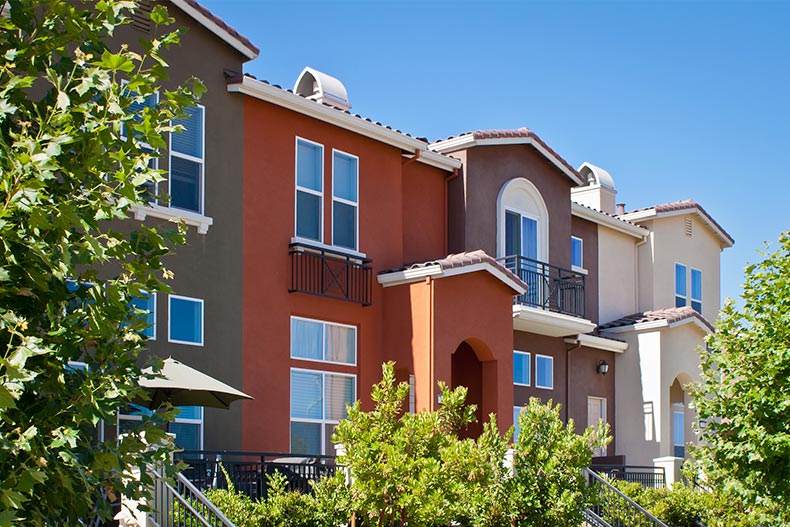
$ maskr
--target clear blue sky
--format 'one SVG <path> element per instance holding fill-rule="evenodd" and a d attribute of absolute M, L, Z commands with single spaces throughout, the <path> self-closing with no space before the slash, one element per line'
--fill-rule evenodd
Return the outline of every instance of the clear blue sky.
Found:
<path fill-rule="evenodd" d="M 764 240 L 775 244 L 780 232 L 790 228 L 789 182 L 790 178 L 790 2 L 756 0 L 749 2 L 597 2 L 507 2 L 437 1 L 320 2 L 240 0 L 198 0 L 261 47 L 261 57 L 248 64 L 245 72 L 290 89 L 305 65 L 337 77 L 346 85 L 354 112 L 430 140 L 478 129 L 530 127 L 575 167 L 587 160 L 612 172 L 618 191 L 618 200 L 631 209 L 682 199 L 695 198 L 735 239 L 737 244 L 722 255 L 722 296 L 738 297 L 746 263 L 757 261 Z"/>

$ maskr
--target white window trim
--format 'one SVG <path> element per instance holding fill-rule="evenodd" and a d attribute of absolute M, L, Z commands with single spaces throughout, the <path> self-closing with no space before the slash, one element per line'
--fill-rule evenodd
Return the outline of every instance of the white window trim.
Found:
<path fill-rule="evenodd" d="M 199 347 L 203 347 L 205 339 L 205 309 L 204 300 L 199 298 L 170 294 L 168 297 L 168 342 Z M 200 326 L 201 332 L 200 336 L 201 338 L 199 343 L 171 339 L 171 333 L 172 311 L 171 299 L 177 299 L 193 301 L 201 304 L 201 315 Z"/>
<path fill-rule="evenodd" d="M 204 407 L 199 407 L 201 412 L 201 419 L 185 418 L 179 418 L 177 415 L 172 422 L 178 424 L 195 424 L 199 425 L 199 445 L 197 450 L 202 450 L 204 445 L 205 423 L 205 411 Z M 138 415 L 122 414 L 119 410 L 116 413 L 116 437 L 120 428 L 120 421 L 124 420 L 127 421 L 133 421 L 142 422 L 142 416 Z"/>
<path fill-rule="evenodd" d="M 170 199 L 169 207 L 176 210 L 188 212 L 199 216 L 203 216 L 205 212 L 205 174 L 206 152 L 205 146 L 206 132 L 205 122 L 206 118 L 206 114 L 205 105 L 197 104 L 194 106 L 202 109 L 201 116 L 202 137 L 201 138 L 202 143 L 201 148 L 203 155 L 202 159 L 182 153 L 174 152 L 172 148 L 172 140 L 173 132 L 170 133 L 168 139 L 168 195 Z M 174 157 L 198 163 L 200 164 L 200 180 L 199 184 L 200 188 L 200 202 L 198 211 L 193 211 L 172 206 L 172 194 L 171 190 L 172 170 L 172 157 Z"/>
<path fill-rule="evenodd" d="M 702 307 L 703 303 L 702 294 L 703 285 L 702 278 L 703 272 L 699 268 L 689 267 L 688 276 L 688 298 L 691 302 L 687 305 L 692 305 L 693 302 L 698 302 L 700 305 L 700 311 L 702 311 Z M 694 286 L 693 288 L 693 278 L 694 271 L 698 272 L 700 276 L 700 298 L 695 298 L 693 295 Z"/>
<path fill-rule="evenodd" d="M 511 256 L 505 254 L 506 238 L 505 234 L 506 220 L 506 210 L 516 213 L 538 220 L 537 260 L 544 262 L 549 262 L 549 249 L 550 233 L 549 226 L 550 216 L 542 195 L 534 183 L 522 177 L 516 177 L 504 183 L 499 192 L 497 199 L 497 257 Z M 516 192 L 520 190 L 525 192 L 533 199 L 538 210 L 534 213 L 526 213 L 512 206 L 506 204 L 507 193 Z"/>
<path fill-rule="evenodd" d="M 153 336 L 147 337 L 145 338 L 149 341 L 155 341 L 157 332 L 157 314 L 158 304 L 157 295 L 156 291 L 151 293 L 146 293 L 152 298 L 153 302 L 153 308 L 150 312 L 153 317 L 153 325 L 149 328 L 153 331 Z"/>
<path fill-rule="evenodd" d="M 513 419 L 513 425 L 514 429 L 513 434 L 513 441 L 515 442 L 517 441 L 520 430 L 518 423 L 518 419 L 522 411 L 524 411 L 525 406 L 514 405 L 513 408 L 514 412 Z"/>
<path fill-rule="evenodd" d="M 535 354 L 535 387 L 541 389 L 554 390 L 554 370 L 553 363 L 554 359 L 552 356 L 548 356 L 539 354 Z M 538 382 L 538 358 L 542 358 L 549 359 L 551 366 L 551 385 L 549 386 L 540 385 Z"/>
<path fill-rule="evenodd" d="M 526 384 L 514 382 L 512 383 L 516 386 L 523 386 L 527 387 L 531 386 L 532 368 L 531 359 L 531 353 L 517 350 L 513 350 L 513 354 L 527 355 L 527 362 L 529 366 L 529 377 Z M 515 365 L 515 359 L 514 362 Z"/>
<path fill-rule="evenodd" d="M 322 324 L 322 355 L 326 355 L 326 349 L 324 349 L 326 332 L 326 326 L 330 325 L 348 328 L 354 330 L 354 340 L 355 344 L 354 355 L 354 362 L 352 363 L 326 360 L 322 359 L 314 359 L 295 356 L 292 354 L 293 348 L 291 345 L 289 351 L 291 359 L 323 364 L 327 364 L 357 367 L 358 349 L 358 331 L 357 326 L 347 324 L 291 315 L 290 319 L 291 323 L 290 328 L 290 337 L 292 342 L 293 336 L 293 320 L 301 320 Z"/>
<path fill-rule="evenodd" d="M 689 306 L 689 285 L 688 266 L 679 262 L 675 262 L 673 268 L 673 273 L 674 293 L 673 298 L 675 301 L 673 304 L 676 304 L 676 299 L 679 298 L 684 298 L 684 306 Z M 677 271 L 677 266 L 682 266 L 684 270 L 684 275 L 686 279 L 686 282 L 684 290 L 684 295 L 678 294 Z"/>
<path fill-rule="evenodd" d="M 358 156 L 349 153 L 338 149 L 332 148 L 332 207 L 331 211 L 332 219 L 332 247 L 341 250 L 345 250 L 358 251 L 359 245 L 359 221 L 360 217 L 359 204 L 359 188 L 360 160 Z M 356 160 L 356 191 L 357 201 L 355 202 L 346 199 L 340 198 L 335 195 L 335 154 L 339 154 Z M 355 233 L 354 248 L 349 248 L 335 245 L 334 234 L 334 201 L 355 207 L 356 211 L 355 218 Z"/>
<path fill-rule="evenodd" d="M 294 196 L 294 237 L 309 243 L 310 242 L 323 244 L 324 236 L 324 152 L 324 145 L 298 136 L 295 136 L 294 166 L 294 183 L 295 187 Z M 320 173 L 321 191 L 316 191 L 305 187 L 301 187 L 298 183 L 298 146 L 300 141 L 319 147 L 320 151 Z M 298 236 L 298 221 L 297 216 L 298 212 L 297 203 L 297 190 L 320 197 L 319 198 L 319 239 L 315 240 Z"/>
<path fill-rule="evenodd" d="M 159 185 L 160 181 L 153 182 L 154 188 L 154 194 L 153 199 L 150 203 L 155 205 L 158 204 L 157 196 L 159 191 Z M 151 145 L 141 140 L 139 143 L 140 148 L 144 148 L 149 150 L 153 153 L 159 153 Z M 157 156 L 150 159 L 154 162 L 153 170 L 159 170 L 159 162 L 160 158 Z M 158 90 L 153 93 L 155 97 L 156 103 L 158 105 L 160 101 L 159 92 Z M 127 127 L 123 126 L 121 136 L 123 139 L 127 139 L 125 132 L 126 128 Z M 124 87 L 130 82 L 124 78 L 121 83 L 122 87 Z M 137 215 L 135 212 L 135 219 L 137 219 Z"/>
<path fill-rule="evenodd" d="M 581 266 L 574 265 L 571 261 L 571 269 L 576 272 L 586 273 L 586 269 L 584 267 L 584 241 L 582 238 L 575 236 L 571 236 L 571 245 L 573 245 L 573 240 L 578 240 L 581 246 L 581 250 L 580 254 L 581 260 Z M 571 260 L 573 256 L 573 250 L 571 246 Z"/>
<path fill-rule="evenodd" d="M 548 259 L 543 256 L 541 229 L 542 231 L 542 219 L 537 215 L 527 212 L 522 211 L 509 207 L 505 207 L 503 216 L 505 219 L 508 212 L 524 217 L 528 218 L 535 221 L 537 225 L 536 232 L 536 237 L 537 255 L 536 260 L 543 262 L 547 262 Z M 505 251 L 506 243 L 506 235 L 505 231 L 506 227 L 506 221 L 503 220 L 502 231 L 502 251 Z M 521 220 L 519 223 L 519 233 L 521 236 Z M 514 255 L 501 255 L 504 256 L 516 256 Z"/>
<path fill-rule="evenodd" d="M 292 443 L 291 430 L 291 422 L 298 422 L 320 424 L 321 437 L 320 442 L 322 453 L 319 455 L 330 455 L 330 453 L 323 452 L 327 438 L 325 437 L 326 425 L 334 425 L 338 424 L 340 420 L 328 419 L 325 417 L 327 413 L 326 409 L 327 400 L 325 391 L 322 391 L 322 419 L 308 418 L 296 418 L 292 416 L 290 393 L 291 372 L 304 372 L 322 375 L 322 390 L 325 390 L 326 385 L 325 380 L 326 375 L 349 377 L 353 379 L 354 387 L 354 400 L 350 402 L 352 403 L 358 399 L 358 390 L 357 375 L 323 370 L 317 370 L 293 367 L 289 371 L 289 448 Z"/>
<path fill-rule="evenodd" d="M 153 203 L 147 206 L 131 205 L 130 210 L 133 214 L 135 220 L 143 221 L 149 216 L 162 219 L 169 221 L 183 221 L 184 224 L 196 227 L 199 234 L 206 234 L 210 226 L 213 225 L 213 218 L 182 209 L 166 207 Z"/>

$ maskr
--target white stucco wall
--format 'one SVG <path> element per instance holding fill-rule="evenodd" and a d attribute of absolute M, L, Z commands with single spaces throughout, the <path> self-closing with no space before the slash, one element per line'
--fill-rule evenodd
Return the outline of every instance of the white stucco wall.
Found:
<path fill-rule="evenodd" d="M 599 248 L 598 252 L 599 300 L 599 322 L 603 324 L 636 312 L 638 308 L 636 296 L 636 245 L 639 240 L 633 237 L 599 225 L 598 230 Z"/>

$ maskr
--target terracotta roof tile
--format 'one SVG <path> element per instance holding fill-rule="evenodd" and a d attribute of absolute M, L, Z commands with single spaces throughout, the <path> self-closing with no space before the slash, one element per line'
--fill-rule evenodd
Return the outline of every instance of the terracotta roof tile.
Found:
<path fill-rule="evenodd" d="M 712 331 L 714 330 L 713 326 L 701 315 L 689 306 L 684 307 L 655 310 L 632 314 L 599 326 L 599 330 L 609 329 L 643 323 L 665 320 L 670 324 L 691 318 L 696 318 Z"/>
<path fill-rule="evenodd" d="M 371 119 L 357 114 L 353 114 L 347 110 L 340 109 L 328 103 L 314 101 L 300 94 L 296 94 L 292 90 L 283 88 L 277 85 L 275 85 L 264 79 L 259 79 L 252 75 L 245 73 L 246 74 L 233 75 L 226 78 L 226 84 L 240 84 L 245 76 L 261 82 L 278 89 L 291 94 L 332 109 L 336 111 L 350 115 L 358 119 L 397 133 L 401 135 L 423 141 L 427 144 L 427 140 L 423 138 L 416 138 L 408 133 L 379 122 L 375 122 Z M 449 158 L 446 154 L 436 152 L 436 154 Z"/>
<path fill-rule="evenodd" d="M 730 234 L 726 232 L 723 228 L 699 203 L 692 199 L 676 201 L 627 211 L 625 215 L 633 213 L 654 210 L 658 213 L 672 212 L 686 210 L 692 210 L 696 209 L 699 213 L 703 215 L 722 232 L 725 237 L 734 245 L 734 240 Z"/>
<path fill-rule="evenodd" d="M 580 206 L 595 212 L 602 214 L 611 218 L 630 225 L 636 227 L 642 228 L 642 227 L 630 221 L 604 211 L 599 210 L 582 203 L 577 202 L 572 200 L 573 203 Z"/>
<path fill-rule="evenodd" d="M 538 143 L 562 164 L 566 168 L 580 180 L 584 180 L 576 169 L 572 166 L 534 132 L 528 128 L 524 127 L 516 129 L 508 129 L 476 130 L 460 134 L 443 139 L 437 140 L 436 143 L 467 135 L 472 135 L 475 140 L 515 138 L 520 138 L 531 139 Z"/>
<path fill-rule="evenodd" d="M 241 34 L 234 28 L 200 4 L 194 0 L 184 0 L 184 2 L 188 4 L 193 8 L 211 20 L 236 39 L 245 47 L 256 55 L 260 53 L 259 48 L 254 45 L 248 38 Z"/>

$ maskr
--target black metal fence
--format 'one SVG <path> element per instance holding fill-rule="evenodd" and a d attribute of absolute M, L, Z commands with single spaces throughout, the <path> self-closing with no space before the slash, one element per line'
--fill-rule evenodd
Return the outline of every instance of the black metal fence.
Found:
<path fill-rule="evenodd" d="M 584 515 L 590 525 L 603 526 L 644 527 L 668 527 L 668 526 L 598 475 L 594 470 L 587 469 L 586 472 L 591 490 L 591 505 Z"/>
<path fill-rule="evenodd" d="M 520 304 L 544 309 L 565 314 L 581 317 L 585 317 L 585 275 L 581 273 L 539 261 L 520 256 L 507 256 L 499 259 L 502 264 L 529 286 L 527 292 L 517 298 L 516 302 Z"/>
<path fill-rule="evenodd" d="M 663 467 L 628 465 L 615 465 L 595 464 L 590 466 L 590 469 L 598 474 L 603 475 L 611 479 L 640 483 L 643 487 L 658 488 L 662 488 L 666 485 L 665 471 Z"/>
<path fill-rule="evenodd" d="M 278 472 L 286 477 L 286 491 L 311 492 L 310 481 L 316 481 L 324 477 L 332 476 L 336 471 L 335 456 L 325 456 L 255 452 L 192 450 L 178 452 L 176 458 L 188 466 L 182 473 L 191 483 L 201 491 L 214 488 L 229 488 L 226 472 L 234 488 L 254 499 L 266 498 L 268 486 L 268 476 Z M 220 468 L 220 463 L 225 471 Z"/>
<path fill-rule="evenodd" d="M 288 246 L 291 260 L 291 284 L 288 292 L 298 292 L 348 301 L 358 303 L 364 306 L 370 305 L 372 301 L 373 269 L 368 264 L 371 260 L 301 243 L 293 243 Z"/>

